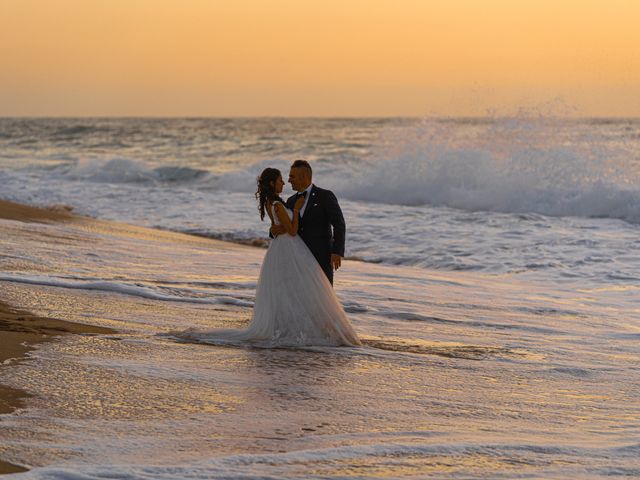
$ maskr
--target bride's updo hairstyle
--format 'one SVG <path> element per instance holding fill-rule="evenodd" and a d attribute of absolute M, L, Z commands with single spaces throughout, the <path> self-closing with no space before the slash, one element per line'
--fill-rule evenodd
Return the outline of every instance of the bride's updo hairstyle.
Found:
<path fill-rule="evenodd" d="M 278 169 L 267 167 L 257 179 L 257 189 L 255 196 L 258 201 L 258 208 L 261 220 L 264 220 L 265 214 L 265 206 L 267 201 L 276 201 L 274 200 L 283 201 L 275 191 L 275 183 L 278 178 L 281 177 L 281 173 Z"/>

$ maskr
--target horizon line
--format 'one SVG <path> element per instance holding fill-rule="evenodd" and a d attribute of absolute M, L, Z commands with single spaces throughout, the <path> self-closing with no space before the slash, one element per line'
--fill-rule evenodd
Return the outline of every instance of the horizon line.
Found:
<path fill-rule="evenodd" d="M 494 115 L 490 114 L 476 115 L 361 115 L 232 115 L 0 115 L 0 119 L 188 119 L 291 119 L 306 119 L 345 120 L 408 119 L 492 119 L 515 118 L 531 119 L 536 118 L 559 119 L 587 119 L 602 120 L 606 119 L 627 120 L 639 120 L 640 116 L 614 115 L 538 114 L 525 115 L 521 114 L 504 114 Z"/>

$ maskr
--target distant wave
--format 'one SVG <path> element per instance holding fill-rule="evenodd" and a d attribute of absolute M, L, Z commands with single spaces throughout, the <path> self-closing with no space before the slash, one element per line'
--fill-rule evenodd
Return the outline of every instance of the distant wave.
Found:
<path fill-rule="evenodd" d="M 361 202 L 414 206 L 443 206 L 469 211 L 488 211 L 506 213 L 532 213 L 557 217 L 568 216 L 618 219 L 640 225 L 640 164 L 633 154 L 636 143 L 628 133 L 621 142 L 632 142 L 629 148 L 616 151 L 613 143 L 602 143 L 598 136 L 603 133 L 596 128 L 587 129 L 586 138 L 578 137 L 578 127 L 573 125 L 572 136 L 566 137 L 567 126 L 556 128 L 550 119 L 539 124 L 531 121 L 506 119 L 483 125 L 473 137 L 461 140 L 455 136 L 461 131 L 441 122 L 410 127 L 416 131 L 393 130 L 393 136 L 384 142 L 376 141 L 378 150 L 360 154 L 359 150 L 374 147 L 364 142 L 342 142 L 326 156 L 311 157 L 317 183 L 336 192 L 340 198 Z M 248 159 L 229 161 L 223 165 L 212 161 L 211 170 L 203 169 L 186 161 L 160 166 L 125 157 L 81 159 L 73 163 L 66 161 L 47 174 L 60 175 L 64 180 L 121 184 L 165 185 L 220 192 L 254 192 L 257 175 L 267 166 L 279 167 L 286 178 L 290 162 L 274 152 L 273 157 L 247 150 L 247 155 L 256 155 L 255 161 L 247 166 Z M 64 133 L 81 133 L 92 127 L 72 125 Z M 359 147 L 345 150 L 345 145 Z"/>
<path fill-rule="evenodd" d="M 640 223 L 640 167 L 625 169 L 618 166 L 588 162 L 566 152 L 523 152 L 507 159 L 497 159 L 485 151 L 446 151 L 431 157 L 408 156 L 356 165 L 323 164 L 317 176 L 319 185 L 331 189 L 342 199 L 361 202 L 411 206 L 441 206 L 470 211 L 486 211 L 520 214 L 537 214 L 555 217 L 567 216 L 618 219 L 634 224 Z M 254 193 L 256 176 L 268 165 L 277 166 L 286 176 L 287 164 L 281 161 L 263 161 L 244 169 L 216 174 L 202 169 L 173 165 L 152 168 L 141 162 L 124 158 L 115 158 L 107 160 L 85 160 L 71 166 L 67 163 L 46 171 L 46 175 L 54 175 L 65 181 L 121 184 L 162 185 L 219 192 Z M 227 237 L 218 233 L 214 238 L 252 244 L 252 239 Z M 187 233 L 210 236 L 206 233 L 195 231 Z"/>
<path fill-rule="evenodd" d="M 499 158 L 484 150 L 440 150 L 357 164 L 324 163 L 317 166 L 318 184 L 332 189 L 341 198 L 356 201 L 412 206 L 443 206 L 469 211 L 489 211 L 505 213 L 533 213 L 557 217 L 568 216 L 618 219 L 640 225 L 640 167 L 624 166 L 584 158 L 569 149 L 541 150 L 521 150 L 506 158 Z M 175 184 L 214 191 L 253 192 L 256 178 L 267 165 L 279 168 L 287 175 L 288 164 L 280 160 L 262 161 L 243 169 L 217 174 L 191 167 L 167 166 L 152 168 L 130 159 L 112 159 L 107 161 L 83 161 L 66 172 L 65 177 L 75 180 L 112 183 L 149 183 Z"/>
<path fill-rule="evenodd" d="M 113 158 L 109 159 L 81 159 L 74 165 L 70 167 L 67 165 L 63 166 L 63 174 L 67 179 L 109 183 L 152 183 L 165 182 L 169 183 L 182 182 L 189 182 L 207 177 L 210 173 L 205 170 L 182 166 L 165 166 L 154 168 L 147 166 L 142 162 L 126 158 Z"/>

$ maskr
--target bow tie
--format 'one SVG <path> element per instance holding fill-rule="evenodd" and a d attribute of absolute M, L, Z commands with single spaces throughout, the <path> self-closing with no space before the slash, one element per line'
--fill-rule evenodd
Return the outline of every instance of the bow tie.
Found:
<path fill-rule="evenodd" d="M 303 198 L 305 198 L 307 193 L 308 192 L 304 191 L 302 192 L 298 192 L 296 195 L 296 200 L 302 197 Z"/>

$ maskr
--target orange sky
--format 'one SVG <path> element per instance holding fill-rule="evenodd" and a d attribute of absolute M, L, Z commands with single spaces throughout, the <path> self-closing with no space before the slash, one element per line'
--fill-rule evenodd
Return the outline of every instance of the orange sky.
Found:
<path fill-rule="evenodd" d="M 640 116 L 640 0 L 0 0 L 0 115 L 303 116 L 481 115 L 491 111 L 510 113 L 519 108 L 550 109 L 555 113 L 603 116 Z"/>

